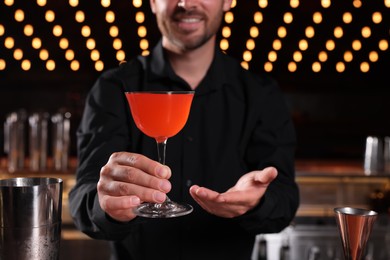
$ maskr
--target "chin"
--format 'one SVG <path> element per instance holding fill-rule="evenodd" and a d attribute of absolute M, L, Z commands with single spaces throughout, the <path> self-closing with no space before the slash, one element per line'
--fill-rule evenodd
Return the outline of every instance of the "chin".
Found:
<path fill-rule="evenodd" d="M 211 38 L 196 38 L 198 39 L 183 40 L 179 41 L 178 47 L 179 45 L 181 49 L 186 50 L 194 50 L 199 48 L 205 45 L 210 39 Z"/>

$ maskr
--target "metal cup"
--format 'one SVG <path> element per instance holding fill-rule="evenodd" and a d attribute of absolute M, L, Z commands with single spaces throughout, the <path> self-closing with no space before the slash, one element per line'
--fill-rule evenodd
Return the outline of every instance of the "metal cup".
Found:
<path fill-rule="evenodd" d="M 377 217 L 377 213 L 375 211 L 363 209 L 347 207 L 342 207 L 340 208 L 335 208 L 336 219 L 339 230 L 344 252 L 345 260 L 359 260 L 363 259 L 363 258 L 367 243 L 373 227 L 373 225 Z"/>
<path fill-rule="evenodd" d="M 59 254 L 61 234 L 62 212 L 62 202 L 63 180 L 56 178 L 16 178 L 0 180 L 0 259 L 5 260 L 55 260 L 59 259 Z"/>
<path fill-rule="evenodd" d="M 383 139 L 375 136 L 368 136 L 366 139 L 366 143 L 364 161 L 364 171 L 366 175 L 376 174 L 381 173 L 384 171 L 384 160 L 383 143 Z"/>

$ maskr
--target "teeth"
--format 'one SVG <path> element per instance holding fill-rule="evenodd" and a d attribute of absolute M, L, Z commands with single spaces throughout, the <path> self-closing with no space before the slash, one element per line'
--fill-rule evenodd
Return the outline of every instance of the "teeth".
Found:
<path fill-rule="evenodd" d="M 187 19 L 183 19 L 180 21 L 187 23 L 195 23 L 200 21 L 200 19 L 196 18 L 185 18 Z"/>

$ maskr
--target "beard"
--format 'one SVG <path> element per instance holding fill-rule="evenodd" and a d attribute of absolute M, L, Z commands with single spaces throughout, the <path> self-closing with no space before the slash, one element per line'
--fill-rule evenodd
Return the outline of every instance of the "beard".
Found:
<path fill-rule="evenodd" d="M 194 50 L 201 47 L 206 43 L 213 39 L 220 27 L 222 21 L 223 13 L 221 10 L 211 21 L 204 13 L 196 11 L 187 11 L 178 9 L 169 19 L 162 17 L 157 17 L 158 25 L 161 32 L 163 36 L 167 41 L 170 44 L 178 48 L 183 51 L 187 51 Z M 203 25 L 195 30 L 185 29 L 181 28 L 178 24 L 180 20 L 186 17 L 190 17 L 193 16 L 200 17 Z"/>
<path fill-rule="evenodd" d="M 169 41 L 170 42 L 174 45 L 181 49 L 181 50 L 188 51 L 197 49 L 201 47 L 206 43 L 212 38 L 214 34 L 209 33 L 196 37 L 191 37 L 191 39 L 183 39 L 183 37 L 177 37 L 174 35 L 170 35 L 167 37 Z"/>

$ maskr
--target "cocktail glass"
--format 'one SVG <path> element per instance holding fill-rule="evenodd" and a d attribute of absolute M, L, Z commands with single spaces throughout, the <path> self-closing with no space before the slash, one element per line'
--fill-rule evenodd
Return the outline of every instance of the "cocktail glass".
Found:
<path fill-rule="evenodd" d="M 187 121 L 194 94 L 194 91 L 136 91 L 134 92 L 126 92 L 125 94 L 130 107 L 131 113 L 137 127 L 146 135 L 155 139 L 157 144 L 158 160 L 160 163 L 165 164 L 166 148 L 167 140 L 178 133 L 183 128 Z M 153 203 L 145 202 L 135 209 L 135 213 L 139 216 L 154 218 L 168 218 L 182 216 L 191 213 L 193 209 L 191 205 L 185 204 L 181 204 L 171 201 L 167 196 L 165 202 L 161 203 Z"/>

